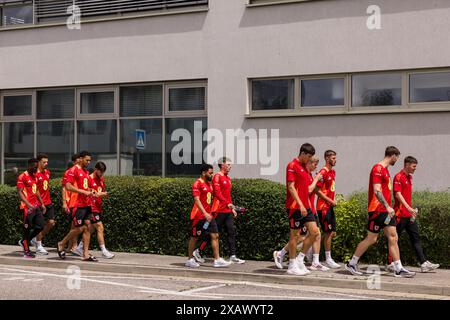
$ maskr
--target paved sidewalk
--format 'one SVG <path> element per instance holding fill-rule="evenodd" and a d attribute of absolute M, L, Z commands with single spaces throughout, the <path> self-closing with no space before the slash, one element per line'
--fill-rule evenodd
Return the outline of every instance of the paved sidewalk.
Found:
<path fill-rule="evenodd" d="M 242 265 L 232 265 L 227 268 L 216 269 L 212 267 L 212 260 L 208 259 L 199 269 L 185 268 L 186 257 L 145 254 L 116 253 L 116 257 L 110 260 L 101 258 L 101 252 L 93 252 L 100 262 L 84 262 L 78 257 L 68 253 L 65 260 L 59 259 L 55 249 L 48 249 L 50 253 L 48 256 L 39 256 L 35 259 L 23 259 L 19 246 L 0 245 L 0 264 L 9 265 L 32 266 L 55 268 L 66 268 L 73 265 L 79 266 L 81 270 L 133 274 L 145 274 L 184 277 L 204 277 L 209 279 L 243 281 L 329 287 L 338 288 L 367 289 L 367 280 L 370 275 L 357 277 L 349 274 L 343 268 L 326 272 L 313 271 L 310 275 L 300 277 L 286 274 L 286 269 L 282 270 L 277 269 L 272 261 L 248 261 Z M 408 269 L 418 272 L 414 279 L 396 278 L 391 274 L 384 272 L 384 267 L 381 267 L 381 290 L 386 291 L 450 296 L 450 270 L 440 269 L 430 273 L 420 273 L 419 268 L 412 267 Z M 365 271 L 365 265 L 360 267 Z"/>

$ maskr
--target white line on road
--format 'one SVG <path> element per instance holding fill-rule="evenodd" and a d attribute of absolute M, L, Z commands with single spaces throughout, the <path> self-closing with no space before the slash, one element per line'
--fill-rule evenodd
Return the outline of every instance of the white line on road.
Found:
<path fill-rule="evenodd" d="M 203 287 L 189 290 L 185 291 L 182 292 L 184 293 L 194 293 L 202 291 L 205 291 L 225 287 L 228 285 L 226 284 L 222 284 L 218 285 L 206 287 Z"/>
<path fill-rule="evenodd" d="M 103 284 L 132 288 L 144 290 L 149 292 L 154 293 L 166 295 L 185 296 L 191 297 L 191 294 L 186 294 L 182 292 L 162 289 L 148 287 L 138 286 L 127 284 L 108 281 L 104 281 L 84 278 L 80 276 L 79 280 Z M 7 268 L 1 267 L 1 269 L 8 271 L 14 271 L 26 274 L 31 274 L 45 276 L 60 278 L 69 279 L 73 279 L 73 276 L 60 275 L 42 272 L 28 271 L 17 269 Z M 209 295 L 195 295 L 196 297 L 205 298 L 211 298 Z M 213 297 L 213 298 L 220 299 L 220 297 Z M 19 280 L 18 278 L 14 280 Z"/>
<path fill-rule="evenodd" d="M 26 278 L 20 277 L 11 277 L 13 278 L 9 278 L 1 279 L 4 281 L 12 281 L 23 280 Z"/>

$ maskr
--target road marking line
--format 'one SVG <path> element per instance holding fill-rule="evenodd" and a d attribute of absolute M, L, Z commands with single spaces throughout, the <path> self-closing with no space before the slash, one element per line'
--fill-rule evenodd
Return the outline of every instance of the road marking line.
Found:
<path fill-rule="evenodd" d="M 226 284 L 221 284 L 219 285 L 211 286 L 207 287 L 203 287 L 189 290 L 185 291 L 182 292 L 184 293 L 193 293 L 197 292 L 210 290 L 220 288 L 225 287 L 228 285 Z"/>
<path fill-rule="evenodd" d="M 44 281 L 44 279 L 26 279 L 22 281 L 26 282 L 37 282 Z"/>
<path fill-rule="evenodd" d="M 6 278 L 1 280 L 6 281 L 14 281 L 19 280 L 23 280 L 26 278 L 20 277 L 14 277 L 12 278 Z"/>
<path fill-rule="evenodd" d="M 162 289 L 148 287 L 138 286 L 127 284 L 108 281 L 104 281 L 91 279 L 87 279 L 80 276 L 79 280 L 90 282 L 98 283 L 131 288 L 139 289 L 151 292 L 165 295 L 186 296 L 191 296 L 190 294 L 186 294 L 182 292 Z M 14 271 L 23 273 L 28 274 L 32 274 L 52 277 L 68 279 L 68 278 L 73 279 L 73 275 L 60 275 L 42 272 L 28 271 L 17 269 L 7 268 L 1 267 L 1 269 L 8 271 Z M 209 298 L 209 295 L 196 295 L 196 297 Z M 22 279 L 24 278 L 19 278 Z"/>

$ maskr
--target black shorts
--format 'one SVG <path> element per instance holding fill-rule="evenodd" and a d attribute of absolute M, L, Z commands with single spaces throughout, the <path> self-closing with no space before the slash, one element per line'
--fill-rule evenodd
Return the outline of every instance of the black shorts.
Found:
<path fill-rule="evenodd" d="M 336 231 L 336 220 L 334 210 L 331 206 L 328 210 L 318 210 L 318 215 L 320 215 L 320 223 L 323 233 Z"/>
<path fill-rule="evenodd" d="M 215 219 L 211 220 L 207 229 L 203 229 L 204 224 L 208 220 L 205 219 L 201 220 L 191 220 L 191 227 L 190 236 L 195 237 L 195 238 L 205 236 L 211 233 L 218 233 L 218 228 Z"/>
<path fill-rule="evenodd" d="M 290 209 L 287 209 L 287 212 L 289 220 L 290 229 L 298 230 L 299 229 L 303 229 L 305 226 L 307 222 L 312 222 L 316 221 L 313 213 L 311 209 L 307 209 L 307 216 L 303 217 L 300 210 L 295 210 L 294 212 L 290 213 Z"/>
<path fill-rule="evenodd" d="M 50 205 L 46 205 L 46 214 L 45 212 L 44 217 L 46 221 L 51 220 L 55 220 L 55 214 L 54 205 L 52 204 L 48 204 Z"/>
<path fill-rule="evenodd" d="M 45 221 L 43 216 L 41 207 L 37 207 L 37 208 L 33 210 L 29 210 L 26 215 L 24 210 L 22 209 L 20 210 L 24 217 L 23 221 L 23 225 L 24 229 L 35 229 L 35 228 L 39 229 L 43 229 L 45 225 Z"/>
<path fill-rule="evenodd" d="M 102 222 L 103 218 L 103 214 L 99 212 L 93 212 L 91 216 L 91 223 L 96 224 L 94 223 Z"/>
<path fill-rule="evenodd" d="M 387 218 L 388 214 L 387 212 L 382 212 L 378 213 L 374 212 L 369 212 L 368 215 L 369 215 L 368 220 L 368 228 L 367 226 L 368 231 L 372 232 L 373 233 L 379 233 L 384 227 L 391 226 L 396 226 L 396 217 L 393 217 L 387 225 L 384 223 L 386 218 Z"/>
<path fill-rule="evenodd" d="M 74 213 L 75 207 L 72 211 L 72 220 L 74 224 L 75 227 L 80 227 L 84 225 L 86 221 L 90 221 L 92 213 L 91 208 L 90 206 L 86 207 L 80 207 L 76 208 L 76 210 Z"/>

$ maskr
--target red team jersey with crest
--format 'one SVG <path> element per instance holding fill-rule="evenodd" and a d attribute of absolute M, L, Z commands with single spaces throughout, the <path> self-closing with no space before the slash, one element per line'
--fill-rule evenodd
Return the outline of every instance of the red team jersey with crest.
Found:
<path fill-rule="evenodd" d="M 212 208 L 212 212 L 217 213 L 228 213 L 233 211 L 227 206 L 232 203 L 231 194 L 231 189 L 232 187 L 231 180 L 228 175 L 223 174 L 222 172 L 219 172 L 213 176 L 213 186 L 214 196 L 215 196 Z"/>
<path fill-rule="evenodd" d="M 23 193 L 30 204 L 35 207 L 40 206 L 40 202 L 37 197 L 38 187 L 38 183 L 35 175 L 31 175 L 26 171 L 19 175 L 17 182 L 17 189 L 23 189 Z M 26 215 L 28 212 L 28 207 L 25 203 L 21 201 L 20 208 L 24 210 Z"/>
<path fill-rule="evenodd" d="M 62 185 L 66 190 L 66 198 L 65 200 L 67 204 L 68 208 L 72 208 L 75 207 L 75 206 L 77 199 L 78 194 L 67 190 L 66 187 L 67 180 L 69 173 L 75 169 L 75 166 L 73 166 L 64 173 L 62 180 Z M 77 186 L 76 182 L 75 182 L 71 184 L 75 187 L 77 187 Z"/>
<path fill-rule="evenodd" d="M 309 198 L 311 207 L 311 211 L 315 214 L 317 214 L 317 213 L 316 209 L 314 205 L 315 197 L 315 190 L 314 190 L 310 193 Z M 312 175 L 313 174 L 309 174 L 309 178 L 308 185 L 309 186 L 313 183 L 314 179 Z"/>
<path fill-rule="evenodd" d="M 334 200 L 335 196 L 335 178 L 336 174 L 334 170 L 328 170 L 328 168 L 324 167 L 318 173 L 322 174 L 322 178 L 317 184 L 317 186 L 323 194 L 333 200 Z M 320 210 L 326 211 L 330 208 L 330 204 L 328 203 L 324 200 L 319 197 L 317 203 L 317 209 Z"/>
<path fill-rule="evenodd" d="M 403 170 L 395 175 L 394 180 L 394 192 L 400 192 L 407 203 L 412 208 L 412 175 L 406 174 Z M 395 201 L 394 208 L 397 216 L 401 218 L 410 218 L 412 215 L 402 204 L 396 197 L 394 197 Z"/>
<path fill-rule="evenodd" d="M 50 196 L 50 178 L 51 174 L 49 170 L 46 169 L 42 172 L 38 172 L 36 175 L 37 180 L 38 184 L 38 188 L 41 198 L 45 206 L 52 204 L 52 202 Z"/>
<path fill-rule="evenodd" d="M 66 183 L 71 183 L 73 186 L 76 182 L 76 187 L 81 190 L 89 191 L 91 188 L 91 179 L 87 170 L 80 167 L 77 165 L 68 170 L 67 176 Z M 91 205 L 91 201 L 89 197 L 83 194 L 75 193 L 77 195 L 75 203 L 72 203 L 73 199 L 70 200 L 72 206 L 68 207 L 87 207 Z"/>
<path fill-rule="evenodd" d="M 286 174 L 286 209 L 290 209 L 292 212 L 300 209 L 298 204 L 289 192 L 288 187 L 289 182 L 294 182 L 294 185 L 300 199 L 306 209 L 310 209 L 309 202 L 309 193 L 308 188 L 310 179 L 310 175 L 307 171 L 305 167 L 301 165 L 300 161 L 296 158 L 287 165 Z"/>
<path fill-rule="evenodd" d="M 389 171 L 385 167 L 380 164 L 376 164 L 372 169 L 370 175 L 369 187 L 368 198 L 368 212 L 376 212 L 374 213 L 386 212 L 387 210 L 384 205 L 379 202 L 374 193 L 373 184 L 381 184 L 382 193 L 387 203 L 391 206 L 392 201 L 391 194 L 392 186 Z"/>
<path fill-rule="evenodd" d="M 192 196 L 194 197 L 198 196 L 203 207 L 207 213 L 211 213 L 211 208 L 213 189 L 211 183 L 205 181 L 199 178 L 194 183 L 192 186 Z M 205 219 L 204 215 L 194 202 L 193 207 L 191 211 L 190 218 L 192 220 L 201 220 Z"/>
<path fill-rule="evenodd" d="M 105 181 L 103 177 L 96 177 L 93 175 L 90 176 L 91 180 L 91 185 L 92 189 L 100 193 L 101 192 L 105 192 L 106 188 Z M 102 198 L 100 197 L 93 197 L 92 196 L 91 201 L 92 212 L 97 213 L 102 213 Z"/>

